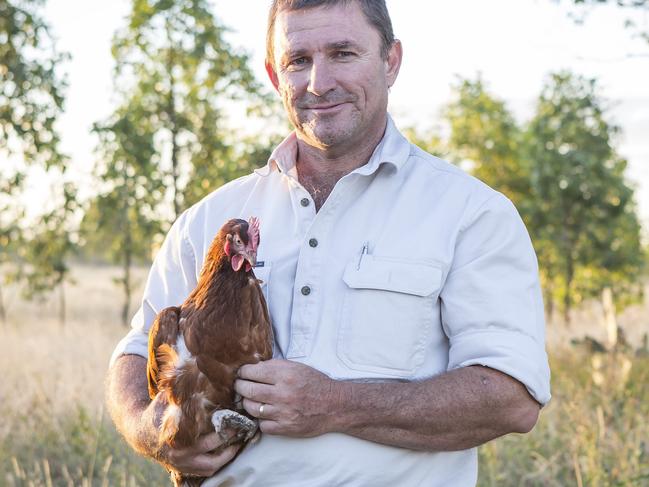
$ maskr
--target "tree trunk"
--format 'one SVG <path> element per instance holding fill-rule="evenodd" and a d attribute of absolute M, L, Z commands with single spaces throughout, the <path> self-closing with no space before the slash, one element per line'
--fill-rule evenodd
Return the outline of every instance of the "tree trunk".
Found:
<path fill-rule="evenodd" d="M 125 327 L 128 327 L 129 315 L 129 311 L 132 291 L 131 288 L 131 273 L 130 273 L 132 261 L 131 240 L 130 231 L 127 231 L 125 237 L 126 237 L 126 241 L 124 257 L 124 269 L 123 267 L 124 274 L 123 278 L 124 300 L 122 311 L 122 322 Z"/>
<path fill-rule="evenodd" d="M 4 301 L 2 291 L 2 287 L 0 284 L 0 320 L 4 326 L 5 324 L 6 326 L 6 310 L 4 305 Z"/>
<path fill-rule="evenodd" d="M 180 192 L 178 186 L 179 171 L 178 166 L 178 151 L 177 134 L 178 130 L 177 128 L 174 101 L 174 95 L 171 91 L 169 108 L 170 112 L 170 116 L 172 140 L 171 163 L 172 163 L 173 197 L 173 205 L 174 213 L 173 217 L 175 221 L 180 213 Z"/>
<path fill-rule="evenodd" d="M 604 321 L 607 339 L 607 345 L 609 349 L 613 349 L 617 345 L 618 339 L 618 329 L 614 302 L 612 289 L 609 287 L 605 287 L 602 292 L 602 303 L 604 315 Z"/>
<path fill-rule="evenodd" d="M 548 284 L 543 288 L 544 304 L 546 318 L 546 322 L 550 325 L 553 321 L 555 308 L 555 304 L 553 296 L 553 288 Z"/>
<path fill-rule="evenodd" d="M 175 80 L 173 75 L 174 61 L 173 41 L 170 30 L 169 21 L 167 21 L 167 34 L 169 45 L 168 70 L 170 86 L 169 90 L 168 111 L 171 135 L 171 166 L 172 164 L 171 173 L 173 183 L 172 187 L 173 197 L 173 207 L 174 211 L 173 220 L 176 220 L 180 212 L 180 192 L 178 186 L 179 169 L 178 166 L 178 145 L 177 141 L 178 131 L 175 107 Z"/>
<path fill-rule="evenodd" d="M 61 278 L 59 286 L 59 320 L 61 327 L 64 327 L 66 323 L 66 304 L 64 284 L 64 280 Z"/>
<path fill-rule="evenodd" d="M 567 326 L 570 326 L 571 322 L 570 312 L 572 305 L 571 287 L 574 277 L 574 263 L 572 255 L 568 255 L 566 263 L 566 286 L 564 298 L 564 321 Z"/>

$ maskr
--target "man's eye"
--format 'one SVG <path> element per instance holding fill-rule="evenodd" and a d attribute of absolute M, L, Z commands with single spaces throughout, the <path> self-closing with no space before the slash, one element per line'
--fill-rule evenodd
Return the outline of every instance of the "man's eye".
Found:
<path fill-rule="evenodd" d="M 340 58 L 346 58 L 351 57 L 355 54 L 353 52 L 347 51 L 339 51 L 335 54 Z"/>
<path fill-rule="evenodd" d="M 294 59 L 289 62 L 289 66 L 296 66 L 294 67 L 300 66 L 306 64 L 307 60 L 305 57 L 300 57 Z"/>

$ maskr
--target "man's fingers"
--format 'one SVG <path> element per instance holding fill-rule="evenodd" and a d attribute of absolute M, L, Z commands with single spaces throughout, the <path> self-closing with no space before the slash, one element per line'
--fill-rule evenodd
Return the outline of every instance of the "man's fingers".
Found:
<path fill-rule="evenodd" d="M 275 399 L 274 386 L 241 379 L 237 379 L 234 385 L 235 391 L 245 398 L 251 399 L 260 403 L 272 402 Z"/>
<path fill-rule="evenodd" d="M 226 448 L 221 451 L 209 454 L 204 454 L 198 455 L 193 459 L 192 463 L 193 464 L 186 469 L 182 469 L 184 473 L 206 477 L 212 476 L 234 457 L 242 445 L 240 443 Z"/>
<path fill-rule="evenodd" d="M 170 449 L 166 460 L 175 468 L 185 474 L 202 476 L 207 477 L 211 476 L 234 457 L 243 444 L 239 443 L 223 448 L 223 442 L 217 433 L 211 433 L 201 436 L 196 444 L 190 448 L 184 449 Z M 231 437 L 236 433 L 233 429 L 228 428 L 227 432 Z"/>
<path fill-rule="evenodd" d="M 273 435 L 282 434 L 283 432 L 280 423 L 276 421 L 268 420 L 260 420 L 259 427 L 262 433 Z"/>
<path fill-rule="evenodd" d="M 268 360 L 270 361 L 265 361 L 254 364 L 246 364 L 239 368 L 238 375 L 241 378 L 256 382 L 274 385 L 276 376 L 275 371 L 277 360 Z"/>
<path fill-rule="evenodd" d="M 251 415 L 257 418 L 261 419 L 265 419 L 274 418 L 274 413 L 276 412 L 276 408 L 272 404 L 266 403 L 262 403 L 254 401 L 248 399 L 244 399 L 243 402 L 244 409 Z M 263 411 L 260 412 L 260 408 L 263 404 Z"/>
<path fill-rule="evenodd" d="M 217 453 L 207 454 L 207 456 L 211 458 L 212 461 L 217 461 L 220 467 L 232 459 L 241 448 L 243 445 L 243 443 L 238 443 L 233 445 L 232 445 Z"/>
<path fill-rule="evenodd" d="M 224 442 L 221 438 L 217 432 L 211 432 L 200 437 L 196 444 L 191 449 L 198 454 L 202 454 L 211 452 L 224 444 Z M 232 428 L 226 428 L 225 433 L 227 434 L 227 438 L 230 439 L 235 436 L 237 432 Z"/>

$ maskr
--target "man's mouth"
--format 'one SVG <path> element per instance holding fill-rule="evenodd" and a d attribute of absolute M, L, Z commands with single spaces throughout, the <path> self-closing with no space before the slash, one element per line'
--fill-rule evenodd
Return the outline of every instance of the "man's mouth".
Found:
<path fill-rule="evenodd" d="M 326 109 L 333 108 L 333 107 L 341 105 L 343 103 L 334 103 L 336 104 L 318 105 L 314 105 L 308 108 L 315 109 Z"/>
<path fill-rule="evenodd" d="M 348 102 L 341 102 L 339 103 L 331 104 L 313 105 L 305 106 L 303 109 L 315 111 L 322 111 L 320 112 L 329 111 L 333 111 L 341 107 L 347 103 Z"/>

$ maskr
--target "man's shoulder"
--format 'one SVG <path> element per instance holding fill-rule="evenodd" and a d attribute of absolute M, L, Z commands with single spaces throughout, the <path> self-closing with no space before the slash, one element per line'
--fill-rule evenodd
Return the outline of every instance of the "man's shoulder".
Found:
<path fill-rule="evenodd" d="M 411 166 L 410 170 L 414 172 L 417 178 L 424 178 L 429 179 L 432 186 L 444 188 L 446 194 L 452 194 L 455 198 L 468 198 L 478 203 L 494 199 L 506 198 L 506 197 L 477 178 L 469 174 L 456 165 L 426 151 L 414 144 L 410 143 L 409 161 Z"/>
<path fill-rule="evenodd" d="M 204 212 L 227 211 L 241 202 L 242 198 L 246 198 L 250 193 L 260 178 L 255 172 L 250 173 L 230 181 L 209 193 L 200 200 L 192 205 L 187 211 L 189 221 Z"/>

